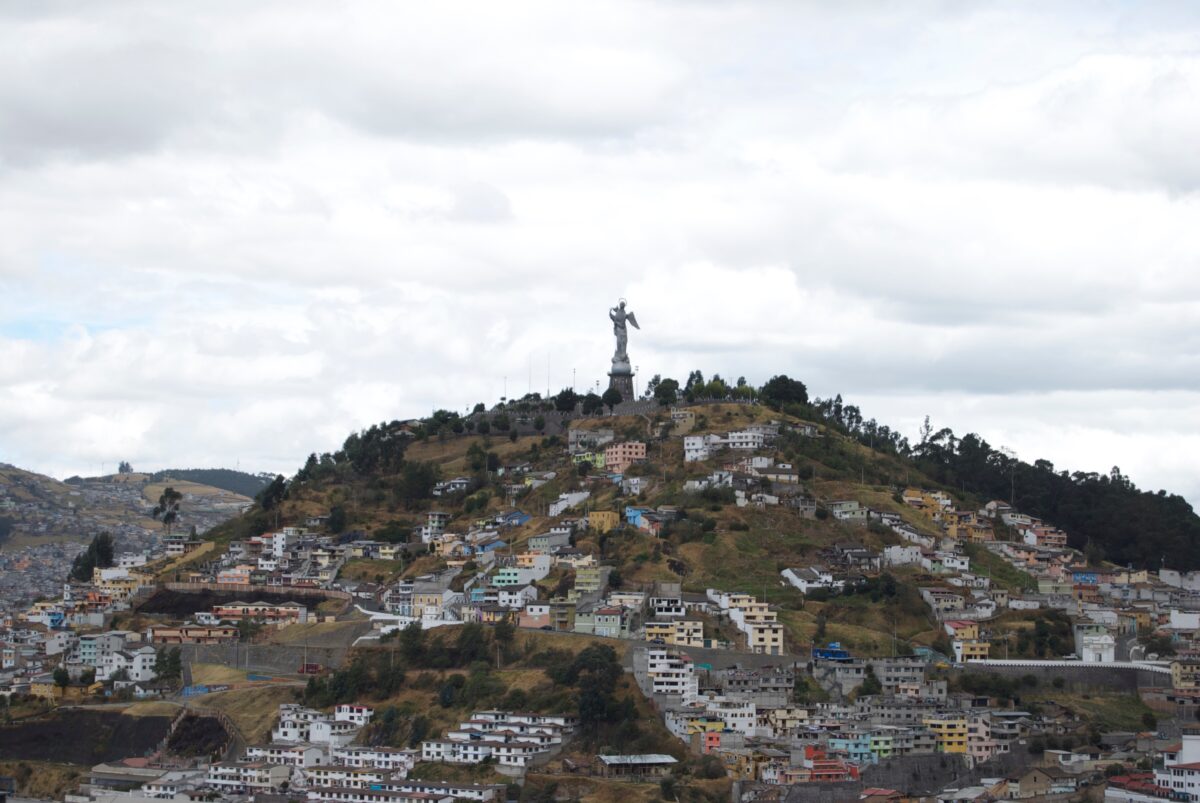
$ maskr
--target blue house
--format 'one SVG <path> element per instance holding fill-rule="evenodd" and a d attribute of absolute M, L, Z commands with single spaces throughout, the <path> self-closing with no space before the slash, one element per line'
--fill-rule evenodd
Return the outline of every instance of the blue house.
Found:
<path fill-rule="evenodd" d="M 819 660 L 839 662 L 846 662 L 852 660 L 851 654 L 840 646 L 840 642 L 831 642 L 824 648 L 813 646 L 811 654 L 813 660 Z"/>
<path fill-rule="evenodd" d="M 837 752 L 844 753 L 850 761 L 858 763 L 877 763 L 878 757 L 871 749 L 870 738 L 868 734 L 863 733 L 859 734 L 844 734 L 836 736 L 830 736 L 828 740 L 828 748 L 830 752 Z"/>
<path fill-rule="evenodd" d="M 516 527 L 521 526 L 531 520 L 531 516 L 518 510 L 502 514 L 497 517 L 497 522 L 500 526 L 511 527 Z"/>
<path fill-rule="evenodd" d="M 642 524 L 642 515 L 650 511 L 648 509 L 626 506 L 624 510 L 624 515 L 627 523 L 635 527 L 641 528 Z"/>

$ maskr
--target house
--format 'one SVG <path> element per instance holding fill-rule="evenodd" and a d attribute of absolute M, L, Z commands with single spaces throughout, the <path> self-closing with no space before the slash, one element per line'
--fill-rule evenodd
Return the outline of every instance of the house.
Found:
<path fill-rule="evenodd" d="M 674 757 L 662 754 L 641 754 L 637 755 L 596 755 L 594 769 L 597 775 L 607 778 L 613 778 L 643 780 L 662 778 L 669 774 L 678 762 Z"/>
<path fill-rule="evenodd" d="M 110 680 L 122 673 L 132 682 L 141 683 L 153 680 L 156 676 L 154 668 L 157 656 L 155 649 L 150 646 L 144 646 L 134 649 L 120 650 L 107 654 L 96 668 L 96 677 L 101 680 Z"/>
<path fill-rule="evenodd" d="M 217 762 L 210 765 L 206 781 L 207 786 L 226 794 L 242 795 L 252 793 L 267 793 L 278 790 L 290 777 L 292 771 L 289 767 L 258 762 L 234 761 L 236 762 Z"/>
<path fill-rule="evenodd" d="M 570 534 L 565 532 L 551 532 L 532 536 L 528 542 L 528 549 L 539 552 L 549 552 L 556 548 L 570 545 Z"/>
<path fill-rule="evenodd" d="M 723 442 L 719 435 L 689 435 L 684 437 L 684 462 L 694 462 L 708 460 L 716 450 L 720 448 Z"/>
<path fill-rule="evenodd" d="M 684 647 L 694 647 L 701 648 L 705 646 L 703 621 L 699 619 L 688 618 L 678 619 L 657 619 L 646 622 L 644 626 L 645 640 L 653 643 Z"/>
<path fill-rule="evenodd" d="M 839 590 L 843 585 L 842 581 L 835 579 L 830 571 L 820 566 L 815 565 L 810 567 L 785 569 L 780 573 L 784 579 L 803 593 L 807 594 L 814 589 L 822 589 Z"/>
<path fill-rule="evenodd" d="M 448 496 L 465 492 L 470 489 L 472 482 L 469 478 L 463 477 L 457 477 L 450 480 L 437 483 L 432 490 L 432 496 Z"/>
<path fill-rule="evenodd" d="M 324 750 L 316 746 L 304 744 L 266 744 L 247 746 L 244 752 L 244 760 L 249 761 L 303 768 L 318 766 L 324 757 Z"/>
<path fill-rule="evenodd" d="M 1195 801 L 1200 800 L 1200 729 L 1192 726 L 1184 726 L 1181 741 L 1177 749 L 1163 750 L 1163 767 L 1155 770 L 1155 781 L 1157 785 L 1171 790 L 1172 796 L 1177 799 Z"/>
<path fill-rule="evenodd" d="M 864 526 L 868 523 L 870 511 L 856 500 L 840 500 L 830 502 L 826 505 L 835 519 L 849 523 Z"/>
<path fill-rule="evenodd" d="M 1078 778 L 1056 767 L 1033 767 L 1021 775 L 1008 778 L 1009 799 L 1020 799 L 1043 798 L 1054 795 L 1075 793 Z"/>
<path fill-rule="evenodd" d="M 623 473 L 634 463 L 645 461 L 647 454 L 647 447 L 644 442 L 634 441 L 610 444 L 605 450 L 605 469 L 610 472 Z"/>
<path fill-rule="evenodd" d="M 584 501 L 590 497 L 590 491 L 580 491 L 561 494 L 558 499 L 549 506 L 546 514 L 551 517 L 557 517 Z"/>
<path fill-rule="evenodd" d="M 730 449 L 745 450 L 755 450 L 764 448 L 766 438 L 762 432 L 747 429 L 738 431 L 729 432 L 723 440 L 725 445 Z"/>
<path fill-rule="evenodd" d="M 103 683 L 98 681 L 90 684 L 84 684 L 78 681 L 72 681 L 64 687 L 58 685 L 51 674 L 32 677 L 29 684 L 29 694 L 34 697 L 61 702 L 74 701 L 80 701 L 103 692 Z"/>
<path fill-rule="evenodd" d="M 608 428 L 591 429 L 571 428 L 568 432 L 568 450 L 572 455 L 582 452 L 593 451 L 612 442 L 615 437 L 614 429 Z"/>

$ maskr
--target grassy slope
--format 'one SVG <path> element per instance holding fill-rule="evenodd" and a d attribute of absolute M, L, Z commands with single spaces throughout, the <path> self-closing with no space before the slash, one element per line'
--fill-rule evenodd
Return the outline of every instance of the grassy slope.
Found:
<path fill-rule="evenodd" d="M 489 437 L 465 436 L 411 443 L 405 455 L 410 459 L 436 462 L 443 478 L 468 473 L 467 452 L 475 443 L 497 453 L 503 463 L 529 460 L 537 470 L 556 470 L 557 479 L 517 500 L 517 506 L 534 514 L 564 491 L 585 487 L 593 492 L 586 506 L 592 509 L 618 510 L 629 503 L 684 506 L 692 518 L 713 518 L 716 528 L 703 539 L 685 543 L 677 536 L 663 541 L 637 533 L 610 534 L 605 543 L 604 560 L 617 566 L 628 587 L 659 581 L 681 582 L 691 592 L 713 587 L 762 595 L 784 608 L 783 617 L 794 643 L 806 643 L 815 629 L 816 606 L 801 609 L 802 597 L 782 583 L 779 573 L 785 567 L 812 564 L 821 548 L 840 542 L 865 543 L 877 548 L 895 540 L 889 535 L 880 536 L 833 520 L 804 520 L 783 509 L 758 510 L 727 505 L 718 509 L 681 491 L 686 479 L 704 476 L 734 456 L 724 455 L 706 463 L 683 464 L 681 438 L 651 444 L 649 461 L 635 470 L 652 481 L 651 490 L 637 499 L 622 496 L 612 483 L 578 478 L 561 445 L 544 447 L 542 437 L 521 437 L 514 442 L 494 433 Z M 925 516 L 894 501 L 891 483 L 933 486 L 899 459 L 873 451 L 834 432 L 821 439 L 796 438 L 774 457 L 794 463 L 803 476 L 816 475 L 804 484 L 819 499 L 856 499 L 877 508 L 895 511 L 919 529 L 930 531 L 933 525 Z M 341 504 L 348 512 L 349 527 L 372 532 L 392 522 L 415 523 L 423 519 L 423 509 L 405 510 L 393 501 L 390 490 L 394 477 L 373 477 L 327 481 L 297 489 L 283 505 L 281 520 L 286 524 Z M 905 613 L 897 623 L 881 606 L 842 605 L 839 601 L 826 611 L 828 636 L 860 644 L 865 651 L 891 652 L 893 623 L 899 636 L 928 642 L 934 635 L 930 622 Z M 716 405 L 694 408 L 698 421 L 694 432 L 722 432 L 751 423 L 787 417 L 758 406 Z M 620 437 L 641 437 L 652 419 L 642 416 L 592 418 L 579 423 L 586 428 L 613 427 Z M 465 513 L 462 498 L 433 500 L 425 505 L 452 513 L 451 531 L 463 531 L 483 512 Z M 399 567 L 385 563 L 352 561 L 343 576 L 355 579 L 391 578 Z M 538 517 L 523 527 L 504 535 L 517 551 L 530 536 L 546 530 L 548 520 Z M 406 577 L 440 568 L 441 560 L 423 557 L 403 570 Z M 599 552 L 600 540 L 595 533 L 578 537 L 579 547 Z M 220 542 L 240 534 L 236 522 L 219 533 Z M 504 507 L 504 500 L 493 497 L 488 504 L 489 513 Z M 665 420 L 668 414 L 661 410 L 653 419 Z"/>
<path fill-rule="evenodd" d="M 14 777 L 17 787 L 17 794 L 23 797 L 38 800 L 62 800 L 66 794 L 74 792 L 81 781 L 85 780 L 87 768 L 72 765 L 27 761 L 0 761 L 0 776 Z"/>

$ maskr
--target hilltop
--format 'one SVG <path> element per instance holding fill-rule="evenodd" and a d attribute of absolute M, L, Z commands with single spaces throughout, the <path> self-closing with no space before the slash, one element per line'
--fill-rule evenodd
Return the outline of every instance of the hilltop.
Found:
<path fill-rule="evenodd" d="M 97 532 L 108 531 L 119 539 L 123 535 L 138 541 L 140 535 L 156 533 L 161 527 L 149 514 L 163 489 L 169 484 L 186 497 L 180 524 L 203 532 L 237 514 L 252 501 L 250 496 L 230 491 L 220 486 L 188 479 L 195 471 L 144 473 L 133 472 L 85 478 L 74 476 L 64 481 L 9 465 L 0 465 L 0 517 L 8 522 L 0 533 L 0 542 L 15 547 L 50 541 L 89 541 Z"/>
<path fill-rule="evenodd" d="M 625 588 L 647 588 L 655 582 L 679 583 L 686 592 L 711 588 L 750 593 L 778 605 L 791 646 L 810 643 L 814 637 L 839 639 L 876 655 L 894 649 L 898 640 L 934 644 L 940 629 L 916 590 L 926 577 L 913 567 L 893 568 L 885 608 L 877 589 L 866 594 L 807 599 L 780 579 L 781 570 L 826 561 L 835 546 L 866 546 L 876 550 L 900 541 L 889 527 L 846 522 L 829 513 L 834 502 L 855 502 L 936 537 L 942 530 L 932 518 L 903 503 L 900 491 L 911 486 L 941 490 L 962 510 L 977 510 L 995 496 L 986 479 L 997 464 L 1004 470 L 1006 487 L 1029 512 L 1048 510 L 1091 525 L 1067 530 L 1070 541 L 1099 562 L 1107 552 L 1128 561 L 1131 545 L 1111 534 L 1125 531 L 1107 519 L 1100 523 L 1069 501 L 1073 493 L 1091 497 L 1119 522 L 1123 505 L 1151 511 L 1139 520 L 1162 525 L 1146 534 L 1147 541 L 1197 545 L 1200 523 L 1178 497 L 1140 492 L 1125 478 L 1079 474 L 1055 484 L 1052 498 L 1032 494 L 1045 479 L 1043 465 L 1001 464 L 980 437 L 927 432 L 915 448 L 890 428 L 863 419 L 857 409 L 839 399 L 809 401 L 801 383 L 780 376 L 759 391 L 741 385 L 722 394 L 720 379 L 676 391 L 667 381 L 651 382 L 652 399 L 581 413 L 586 401 L 565 390 L 566 399 L 531 396 L 464 416 L 440 410 L 428 419 L 382 423 L 349 436 L 340 451 L 310 457 L 293 478 L 278 477 L 259 493 L 249 512 L 215 529 L 211 536 L 220 546 L 282 526 L 316 522 L 338 537 L 412 544 L 398 561 L 351 561 L 342 568 L 342 578 L 388 582 L 446 567 L 446 557 L 430 554 L 413 535 L 433 508 L 449 514 L 449 531 L 463 531 L 517 509 L 531 518 L 504 535 L 508 555 L 522 551 L 530 538 L 550 528 L 549 508 L 565 494 L 589 493 L 576 512 L 670 509 L 674 518 L 655 539 L 627 524 L 604 533 L 588 530 L 573 537 L 574 546 L 595 554 Z M 783 426 L 779 438 L 758 453 L 792 469 L 796 486 L 786 494 L 805 500 L 802 509 L 790 504 L 737 504 L 732 488 L 697 490 L 695 485 L 737 457 L 726 451 L 709 459 L 685 462 L 682 437 L 727 432 L 770 422 Z M 614 440 L 646 442 L 648 456 L 623 473 L 624 488 L 568 454 L 569 433 L 611 429 Z M 1016 591 L 1032 587 L 1032 579 L 984 550 L 972 549 L 972 557 L 998 586 Z M 539 584 L 548 593 L 570 586 L 571 572 L 558 568 Z M 1031 617 L 1017 615 L 1009 625 L 1014 636 L 1032 626 Z M 1200 550 L 1176 550 L 1181 565 L 1196 561 Z M 1005 541 L 1015 536 L 998 523 L 996 537 Z M 679 396 L 671 404 L 662 387 Z M 780 492 L 764 481 L 762 491 Z"/>

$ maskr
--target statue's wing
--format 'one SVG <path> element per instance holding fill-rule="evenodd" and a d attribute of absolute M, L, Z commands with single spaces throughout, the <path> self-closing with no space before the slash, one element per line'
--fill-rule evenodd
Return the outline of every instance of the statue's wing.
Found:
<path fill-rule="evenodd" d="M 626 317 L 628 322 L 633 325 L 635 329 L 640 329 L 640 327 L 633 312 L 628 312 Z"/>

